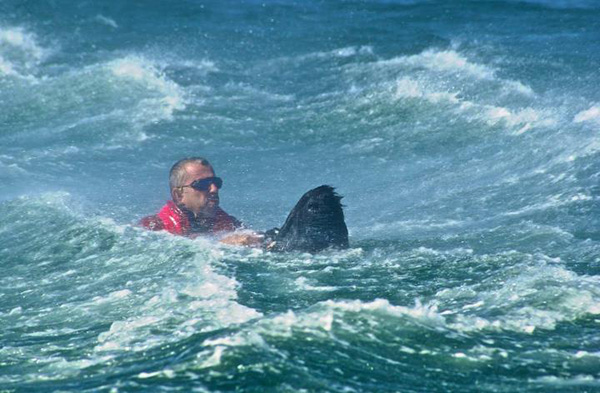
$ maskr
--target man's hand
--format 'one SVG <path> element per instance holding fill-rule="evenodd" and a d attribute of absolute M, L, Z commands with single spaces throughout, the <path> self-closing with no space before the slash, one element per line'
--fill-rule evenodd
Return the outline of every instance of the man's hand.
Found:
<path fill-rule="evenodd" d="M 239 233 L 234 233 L 226 236 L 221 239 L 220 238 L 220 242 L 225 244 L 252 247 L 257 247 L 261 246 L 264 236 L 253 232 L 241 232 Z"/>

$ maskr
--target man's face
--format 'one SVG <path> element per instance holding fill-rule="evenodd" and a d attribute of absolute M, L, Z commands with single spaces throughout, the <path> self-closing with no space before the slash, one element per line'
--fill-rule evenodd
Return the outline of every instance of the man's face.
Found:
<path fill-rule="evenodd" d="M 196 190 L 191 187 L 187 187 L 179 188 L 180 192 L 180 197 L 178 202 L 197 215 L 210 216 L 214 215 L 219 204 L 218 187 L 212 183 L 207 191 L 200 191 Z M 196 163 L 190 163 L 185 167 L 186 174 L 184 178 L 184 185 L 188 186 L 194 181 L 216 176 L 211 166 L 206 166 Z"/>

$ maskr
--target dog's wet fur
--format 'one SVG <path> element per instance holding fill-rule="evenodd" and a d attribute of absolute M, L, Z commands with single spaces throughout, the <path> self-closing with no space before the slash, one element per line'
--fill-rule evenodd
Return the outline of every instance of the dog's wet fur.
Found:
<path fill-rule="evenodd" d="M 348 248 L 348 232 L 341 202 L 342 197 L 335 192 L 333 186 L 323 185 L 305 193 L 292 210 L 281 228 L 275 228 L 266 232 L 265 248 L 272 251 L 298 251 L 314 253 L 330 248 Z"/>

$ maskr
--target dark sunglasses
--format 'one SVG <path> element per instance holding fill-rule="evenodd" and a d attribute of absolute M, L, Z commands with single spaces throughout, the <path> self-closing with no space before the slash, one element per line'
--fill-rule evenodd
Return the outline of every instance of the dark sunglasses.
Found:
<path fill-rule="evenodd" d="M 214 184 L 219 190 L 222 186 L 223 182 L 220 177 L 208 177 L 210 178 L 199 179 L 194 181 L 189 185 L 185 186 L 181 186 L 181 188 L 190 187 L 198 191 L 209 191 L 212 184 Z"/>

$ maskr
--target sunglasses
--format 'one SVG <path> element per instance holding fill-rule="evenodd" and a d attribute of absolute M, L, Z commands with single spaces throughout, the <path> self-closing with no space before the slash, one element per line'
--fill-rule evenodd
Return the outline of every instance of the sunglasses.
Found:
<path fill-rule="evenodd" d="M 194 181 L 189 185 L 185 186 L 181 186 L 181 188 L 190 187 L 198 191 L 209 191 L 212 184 L 214 184 L 219 190 L 222 186 L 223 182 L 220 177 L 208 177 L 210 178 L 199 179 Z"/>

